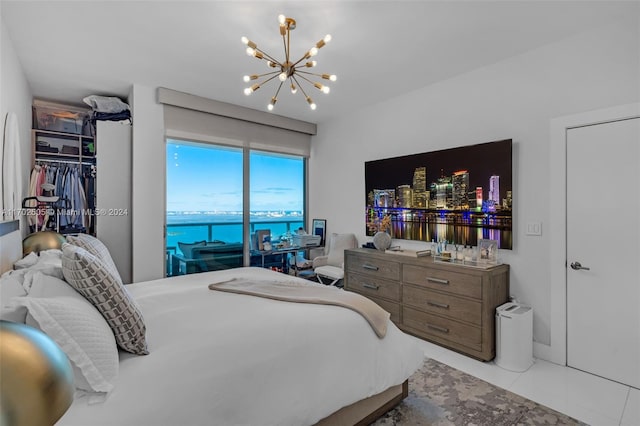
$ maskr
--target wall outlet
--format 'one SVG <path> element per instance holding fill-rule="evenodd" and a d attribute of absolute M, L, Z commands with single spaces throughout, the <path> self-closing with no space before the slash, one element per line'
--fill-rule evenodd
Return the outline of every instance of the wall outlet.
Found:
<path fill-rule="evenodd" d="M 537 236 L 541 236 L 542 234 L 542 224 L 539 222 L 529 222 L 531 223 L 527 223 L 526 231 L 526 235 Z"/>

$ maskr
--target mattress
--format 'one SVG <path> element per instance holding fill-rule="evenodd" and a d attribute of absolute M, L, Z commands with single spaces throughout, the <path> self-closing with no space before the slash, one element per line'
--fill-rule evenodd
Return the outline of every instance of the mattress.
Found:
<path fill-rule="evenodd" d="M 403 382 L 422 364 L 424 356 L 414 339 L 406 335 L 389 321 L 385 338 L 379 338 L 364 318 L 354 311 L 337 306 L 296 303 L 208 290 L 208 284 L 236 278 L 297 282 L 301 285 L 322 285 L 260 268 L 239 268 L 231 270 L 195 274 L 133 284 L 126 287 L 140 306 L 147 328 L 148 355 L 140 356 L 120 352 L 120 369 L 115 388 L 104 400 L 96 403 L 89 395 L 77 398 L 58 425 L 308 425 L 313 424 L 341 408 Z"/>

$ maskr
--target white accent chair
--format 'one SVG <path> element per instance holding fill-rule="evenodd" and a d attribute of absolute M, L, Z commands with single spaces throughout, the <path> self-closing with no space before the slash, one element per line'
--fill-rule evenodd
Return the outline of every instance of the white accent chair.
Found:
<path fill-rule="evenodd" d="M 320 283 L 330 285 L 335 285 L 344 278 L 344 249 L 356 248 L 358 243 L 355 235 L 350 233 L 346 234 L 339 234 L 333 233 L 325 247 L 325 254 L 317 257 L 313 259 L 313 268 L 317 278 Z M 323 279 L 332 280 L 329 282 L 324 282 Z"/>

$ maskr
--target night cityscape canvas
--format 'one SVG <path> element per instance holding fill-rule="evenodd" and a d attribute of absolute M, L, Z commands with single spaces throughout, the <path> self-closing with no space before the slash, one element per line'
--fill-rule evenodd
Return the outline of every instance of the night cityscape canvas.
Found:
<path fill-rule="evenodd" d="M 451 244 L 475 246 L 482 239 L 496 240 L 500 249 L 512 249 L 512 207 L 513 203 L 512 176 L 512 139 L 498 141 L 385 159 L 365 162 L 366 212 L 367 235 L 372 236 L 378 230 L 376 226 L 386 216 L 391 217 L 391 229 L 387 231 L 393 238 L 424 241 L 446 241 Z"/>

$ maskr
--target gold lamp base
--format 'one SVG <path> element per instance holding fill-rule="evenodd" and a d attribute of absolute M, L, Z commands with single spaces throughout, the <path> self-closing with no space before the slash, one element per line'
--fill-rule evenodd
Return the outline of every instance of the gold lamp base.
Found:
<path fill-rule="evenodd" d="M 35 425 L 53 425 L 66 411 L 73 401 L 74 389 L 74 378 L 72 368 L 65 354 L 56 343 L 41 331 L 27 325 L 0 320 L 0 393 L 0 405 L 1 411 L 0 424 L 20 426 Z"/>
<path fill-rule="evenodd" d="M 36 232 L 26 237 L 23 241 L 23 256 L 25 256 L 32 252 L 38 253 L 43 250 L 52 249 L 60 249 L 66 241 L 65 237 L 58 233 L 53 231 L 39 231 L 41 232 Z"/>

